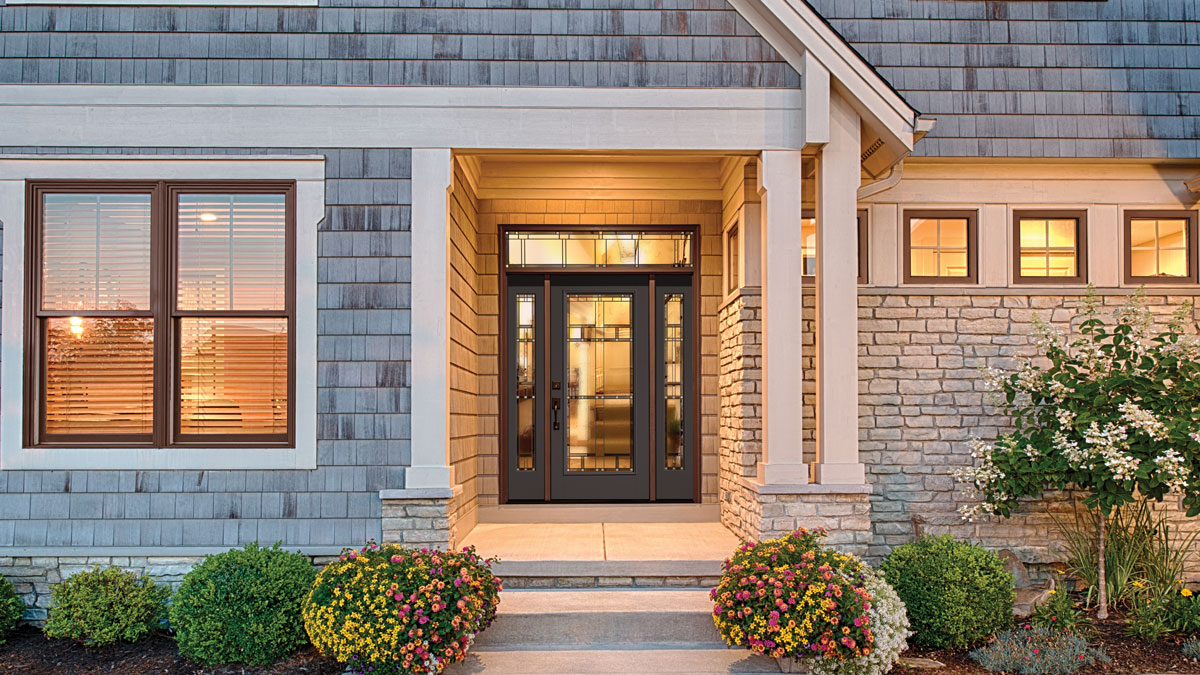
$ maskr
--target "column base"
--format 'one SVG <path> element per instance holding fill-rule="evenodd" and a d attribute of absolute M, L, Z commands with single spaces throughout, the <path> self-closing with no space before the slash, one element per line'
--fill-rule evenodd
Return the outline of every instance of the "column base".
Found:
<path fill-rule="evenodd" d="M 861 484 L 813 484 L 773 485 L 750 479 L 743 481 L 749 497 L 740 513 L 739 530 L 748 539 L 759 541 L 786 536 L 801 527 L 811 529 L 822 527 L 829 531 L 825 543 L 845 552 L 865 557 L 872 538 L 870 512 L 870 486 Z"/>
<path fill-rule="evenodd" d="M 757 467 L 757 473 L 758 481 L 766 485 L 785 484 L 808 484 L 810 479 L 809 465 L 801 463 L 760 462 Z"/>
<path fill-rule="evenodd" d="M 857 485 L 866 483 L 865 472 L 865 465 L 859 462 L 843 463 L 825 463 L 819 462 L 812 465 L 814 482 L 821 484 L 842 485 Z"/>
<path fill-rule="evenodd" d="M 452 507 L 452 501 L 462 488 L 421 488 L 380 490 L 382 505 L 382 543 L 400 544 L 404 546 L 449 549 L 455 545 L 455 511 Z"/>

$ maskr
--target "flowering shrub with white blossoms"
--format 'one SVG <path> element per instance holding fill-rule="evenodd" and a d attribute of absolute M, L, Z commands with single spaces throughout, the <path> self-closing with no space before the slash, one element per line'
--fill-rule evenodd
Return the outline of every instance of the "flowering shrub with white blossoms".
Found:
<path fill-rule="evenodd" d="M 1090 290 L 1080 313 L 1077 335 L 1066 335 L 1035 317 L 1035 342 L 1050 366 L 1042 368 L 1027 360 L 1016 373 L 989 369 L 984 379 L 1016 427 L 993 443 L 972 440 L 974 467 L 956 472 L 956 478 L 971 485 L 983 501 L 963 508 L 966 517 L 982 514 L 1009 515 L 1022 498 L 1040 496 L 1045 489 L 1079 489 L 1087 493 L 1085 504 L 1107 515 L 1116 507 L 1139 498 L 1161 501 L 1170 493 L 1181 495 L 1188 517 L 1200 514 L 1200 337 L 1196 336 L 1190 303 L 1178 308 L 1165 331 L 1155 334 L 1153 318 L 1140 291 L 1107 321 L 1100 317 L 1097 297 Z"/>
<path fill-rule="evenodd" d="M 1008 516 L 1021 498 L 1040 496 L 1045 489 L 1079 488 L 1089 493 L 1085 503 L 1107 514 L 1114 507 L 1141 498 L 1161 500 L 1170 493 L 1181 494 L 1189 516 L 1200 514 L 1200 338 L 1185 327 L 1192 323 L 1190 304 L 1181 305 L 1164 332 L 1153 334 L 1152 316 L 1139 292 L 1107 322 L 1099 316 L 1097 297 L 1090 293 L 1082 309 L 1078 335 L 1068 336 L 1035 317 L 1035 342 L 1050 364 L 1044 369 L 1027 360 L 1016 373 L 992 369 L 984 375 L 990 389 L 1000 395 L 1001 406 L 1012 418 L 1016 429 L 990 444 L 976 439 L 971 444 L 976 466 L 956 472 L 956 477 L 972 486 L 983 502 L 963 507 L 964 515 L 993 514 Z"/>

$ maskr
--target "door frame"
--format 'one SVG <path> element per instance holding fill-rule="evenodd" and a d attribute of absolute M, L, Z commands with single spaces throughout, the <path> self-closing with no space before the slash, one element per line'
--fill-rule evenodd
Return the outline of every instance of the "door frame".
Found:
<path fill-rule="evenodd" d="M 699 225 L 578 225 L 556 224 L 503 224 L 498 226 L 498 356 L 498 459 L 500 504 L 509 504 L 508 448 L 510 403 L 508 393 L 509 313 L 508 309 L 509 273 L 543 278 L 544 316 L 550 316 L 548 304 L 552 277 L 589 276 L 612 276 L 618 284 L 620 277 L 631 274 L 648 276 L 651 304 L 655 295 L 656 275 L 670 275 L 677 278 L 689 276 L 691 280 L 693 328 L 689 337 L 692 349 L 691 373 L 693 390 L 692 438 L 697 439 L 690 451 L 692 462 L 692 503 L 700 503 L 702 462 L 701 413 L 702 388 L 701 373 L 701 345 L 702 307 L 700 263 L 701 234 Z M 686 232 L 691 234 L 691 270 L 663 266 L 623 267 L 520 267 L 509 271 L 507 237 L 509 231 L 566 232 Z M 651 462 L 649 468 L 650 502 L 656 501 L 656 459 L 658 452 L 657 413 L 656 405 L 649 424 Z M 550 456 L 552 444 L 545 441 L 542 460 L 545 471 L 543 503 L 551 503 Z M 543 340 L 544 363 L 549 363 L 551 328 L 547 319 L 538 331 Z M 656 354 L 657 336 L 656 315 L 652 314 L 647 335 L 650 353 Z M 550 420 L 550 399 L 548 387 L 543 387 L 543 419 Z M 656 381 L 658 365 L 654 357 L 650 358 L 652 383 Z M 543 368 L 538 378 L 548 378 L 548 368 Z M 656 387 L 652 387 L 650 397 L 655 398 Z"/>

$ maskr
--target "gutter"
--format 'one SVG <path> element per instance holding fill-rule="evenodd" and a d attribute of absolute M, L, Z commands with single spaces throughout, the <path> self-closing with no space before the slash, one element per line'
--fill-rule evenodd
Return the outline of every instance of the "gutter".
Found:
<path fill-rule="evenodd" d="M 857 199 L 862 200 L 893 188 L 903 179 L 903 162 L 912 152 L 908 151 L 896 160 L 885 177 L 876 181 L 860 186 L 857 191 Z M 929 133 L 936 122 L 936 118 L 930 117 L 918 117 L 914 126 L 914 145 Z M 1200 193 L 1200 176 L 1189 183 L 1189 188 Z M 1196 187 L 1191 187 L 1194 182 Z"/>

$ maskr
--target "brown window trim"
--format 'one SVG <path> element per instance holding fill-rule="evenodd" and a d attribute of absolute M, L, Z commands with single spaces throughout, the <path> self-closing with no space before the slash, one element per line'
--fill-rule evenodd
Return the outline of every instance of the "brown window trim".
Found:
<path fill-rule="evenodd" d="M 1083 284 L 1087 282 L 1087 210 L 1057 210 L 1049 209 L 1047 210 L 1014 210 L 1011 224 L 1013 247 L 1013 283 L 1019 284 L 1042 285 L 1046 286 Z M 1075 253 L 1077 274 L 1069 277 L 1033 276 L 1024 276 L 1021 272 L 1021 261 L 1020 224 L 1023 219 L 1074 219 L 1076 223 Z"/>
<path fill-rule="evenodd" d="M 856 214 L 858 259 L 857 260 L 857 283 L 861 285 L 869 283 L 869 245 L 867 237 L 869 232 L 868 221 L 868 209 L 857 209 Z M 807 282 L 807 286 L 815 285 L 816 275 L 802 274 L 802 281 Z M 802 218 L 816 218 L 816 212 L 811 209 L 805 209 L 802 213 Z"/>
<path fill-rule="evenodd" d="M 1193 210 L 1126 210 L 1123 219 L 1123 239 L 1122 250 L 1123 280 L 1126 285 L 1178 285 L 1197 284 L 1200 277 L 1198 270 L 1200 263 L 1197 255 L 1198 213 Z M 1131 221 L 1136 218 L 1180 218 L 1186 220 L 1187 252 L 1188 276 L 1182 277 L 1133 276 L 1132 272 L 1131 229 Z"/>
<path fill-rule="evenodd" d="M 948 284 L 973 285 L 978 283 L 978 210 L 936 210 L 924 209 L 922 210 L 904 210 L 902 219 L 903 237 L 903 283 L 910 285 Z M 924 276 L 914 276 L 911 272 L 911 221 L 915 218 L 931 218 L 946 219 L 955 218 L 967 220 L 967 275 L 962 277 Z"/>
<path fill-rule="evenodd" d="M 26 182 L 25 309 L 23 399 L 23 447 L 170 448 L 283 448 L 295 446 L 296 240 L 296 185 L 294 181 L 91 181 L 51 180 Z M 96 435 L 92 434 L 47 435 L 45 429 L 42 379 L 45 367 L 43 319 L 54 316 L 123 316 L 147 317 L 154 320 L 153 426 L 151 434 Z M 148 194 L 151 198 L 151 250 L 150 309 L 145 311 L 41 311 L 41 258 L 43 195 L 79 192 L 137 194 Z M 284 310 L 228 311 L 176 311 L 177 195 L 181 193 L 283 194 L 285 198 L 285 304 Z M 270 317 L 287 319 L 288 338 L 288 390 L 287 433 L 283 434 L 179 434 L 179 317 L 214 316 L 235 318 Z"/>

